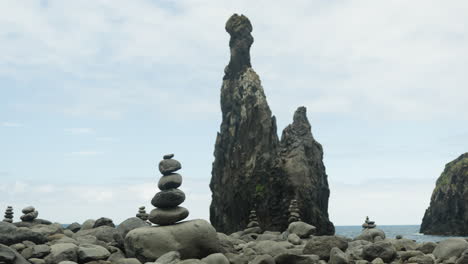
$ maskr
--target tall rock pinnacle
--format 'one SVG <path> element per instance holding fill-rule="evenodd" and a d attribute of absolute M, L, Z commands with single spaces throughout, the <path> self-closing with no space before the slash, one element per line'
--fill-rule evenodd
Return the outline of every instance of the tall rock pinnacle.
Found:
<path fill-rule="evenodd" d="M 429 208 L 426 211 L 420 228 L 420 232 L 425 234 L 434 235 L 468 236 L 468 160 L 468 153 L 464 153 L 456 159 L 446 165 L 444 170 L 436 182 L 436 186 L 432 194 Z"/>
<path fill-rule="evenodd" d="M 253 42 L 252 25 L 246 16 L 234 14 L 226 23 L 226 30 L 231 36 L 229 44 L 231 52 L 230 63 L 226 66 L 221 91 L 222 124 L 216 140 L 211 182 L 212 198 L 210 209 L 210 221 L 219 232 L 229 233 L 241 230 L 247 226 L 250 210 L 256 210 L 261 229 L 284 231 L 288 225 L 288 210 L 291 199 L 297 199 L 304 221 L 316 226 L 318 234 L 332 234 L 334 230 L 333 226 L 328 220 L 327 208 L 329 191 L 324 167 L 321 159 L 323 154 L 320 144 L 313 140 L 309 123 L 305 114 L 305 107 L 295 114 L 294 122 L 283 136 L 287 142 L 294 142 L 295 146 L 290 146 L 286 143 L 280 143 L 277 133 L 276 120 L 269 107 L 259 77 L 251 67 L 249 50 Z M 305 156 L 306 163 L 291 158 L 296 153 L 303 155 L 313 154 L 313 156 Z M 295 176 L 294 164 L 298 165 L 301 175 Z M 305 185 L 295 184 L 305 179 Z M 316 166 L 311 169 L 306 166 Z"/>

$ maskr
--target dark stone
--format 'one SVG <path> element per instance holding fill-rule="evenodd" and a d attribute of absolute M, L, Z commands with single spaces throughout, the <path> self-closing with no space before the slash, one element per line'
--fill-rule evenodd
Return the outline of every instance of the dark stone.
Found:
<path fill-rule="evenodd" d="M 182 220 L 188 217 L 189 213 L 187 209 L 183 207 L 178 206 L 174 208 L 163 209 L 165 208 L 157 208 L 152 210 L 149 217 L 149 221 L 155 224 L 160 225 L 170 225 Z"/>
<path fill-rule="evenodd" d="M 347 250 L 348 242 L 346 238 L 339 236 L 313 236 L 307 243 L 304 248 L 303 253 L 308 254 L 319 255 L 320 259 L 328 261 L 330 257 L 330 253 L 332 248 L 336 247 L 343 251 Z"/>
<path fill-rule="evenodd" d="M 163 156 L 163 159 L 170 159 L 174 157 L 174 154 L 167 154 Z"/>
<path fill-rule="evenodd" d="M 34 226 L 37 225 L 41 224 L 46 225 L 50 225 L 53 223 L 47 220 L 41 219 L 35 219 L 31 221 L 22 222 L 18 222 L 14 223 L 15 226 L 20 227 L 27 227 L 29 228 Z"/>
<path fill-rule="evenodd" d="M 9 223 L 4 222 L 0 222 L 0 243 L 8 246 L 25 241 L 31 241 L 38 244 L 43 244 L 48 241 L 46 237 L 40 233 L 32 231 L 27 228 L 18 228 L 14 225 Z"/>
<path fill-rule="evenodd" d="M 159 171 L 164 175 L 168 175 L 181 169 L 181 165 L 180 162 L 174 159 L 163 159 L 159 164 Z"/>
<path fill-rule="evenodd" d="M 35 220 L 38 216 L 38 211 L 32 211 L 34 212 L 30 212 L 25 214 L 20 217 L 21 220 L 27 222 Z"/>
<path fill-rule="evenodd" d="M 363 247 L 363 258 L 368 261 L 372 261 L 377 258 L 381 258 L 385 263 L 391 263 L 395 258 L 397 254 L 395 249 L 391 243 L 387 241 L 379 241 L 372 244 Z"/>
<path fill-rule="evenodd" d="M 164 176 L 161 177 L 158 183 L 158 188 L 161 190 L 165 190 L 174 188 L 178 188 L 182 183 L 182 176 L 179 174 L 175 173 L 171 173 L 171 174 Z"/>
<path fill-rule="evenodd" d="M 317 235 L 334 234 L 334 228 L 328 217 L 328 203 L 329 191 L 325 169 L 322 160 L 323 154 L 322 147 L 313 138 L 305 113 L 305 108 L 299 108 L 295 115 L 293 124 L 286 128 L 280 142 L 277 133 L 276 120 L 269 107 L 259 77 L 251 67 L 249 49 L 253 39 L 250 33 L 253 27 L 245 16 L 233 15 L 226 24 L 226 29 L 230 35 L 231 59 L 226 69 L 221 91 L 222 124 L 216 140 L 211 182 L 212 200 L 210 208 L 210 220 L 218 232 L 229 233 L 241 230 L 248 225 L 249 210 L 256 207 L 260 226 L 263 230 L 284 231 L 288 226 L 288 210 L 290 201 L 297 198 L 300 204 L 299 208 L 302 221 L 317 226 Z"/>
<path fill-rule="evenodd" d="M 76 223 L 73 223 L 68 226 L 67 227 L 66 229 L 70 230 L 75 233 L 79 231 L 81 229 L 81 225 L 80 224 L 75 222 Z"/>
<path fill-rule="evenodd" d="M 102 226 L 107 226 L 114 227 L 115 229 L 115 225 L 111 219 L 104 217 L 100 217 L 102 218 L 97 219 L 94 224 L 93 228 L 96 228 Z"/>
<path fill-rule="evenodd" d="M 156 193 L 151 202 L 153 206 L 160 208 L 172 208 L 177 206 L 184 202 L 185 198 L 185 196 L 184 192 L 178 189 L 168 189 L 170 190 L 166 190 Z"/>
<path fill-rule="evenodd" d="M 13 264 L 29 264 L 29 262 L 15 250 L 8 247 L 0 244 L 0 263 Z"/>
<path fill-rule="evenodd" d="M 127 234 L 127 233 L 134 229 L 141 227 L 146 227 L 148 226 L 147 222 L 137 217 L 133 217 L 128 219 L 127 219 L 118 225 L 117 230 L 124 239 Z"/>
<path fill-rule="evenodd" d="M 467 236 L 468 236 L 468 205 L 468 196 L 465 194 L 468 189 L 468 153 L 465 153 L 446 165 L 444 170 L 436 182 L 436 186 L 432 194 L 429 208 L 426 211 L 420 228 L 420 232 L 429 235 Z"/>

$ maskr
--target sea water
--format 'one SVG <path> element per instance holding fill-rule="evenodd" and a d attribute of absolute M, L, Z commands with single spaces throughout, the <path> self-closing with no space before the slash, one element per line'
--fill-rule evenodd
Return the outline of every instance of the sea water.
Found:
<path fill-rule="evenodd" d="M 404 238 L 414 240 L 419 243 L 424 242 L 437 242 L 449 238 L 448 236 L 440 236 L 426 235 L 419 233 L 420 225 L 378 225 L 377 228 L 383 230 L 385 233 L 387 238 L 394 238 L 398 235 L 400 235 Z M 335 234 L 351 238 L 357 237 L 362 231 L 362 226 L 335 226 Z"/>

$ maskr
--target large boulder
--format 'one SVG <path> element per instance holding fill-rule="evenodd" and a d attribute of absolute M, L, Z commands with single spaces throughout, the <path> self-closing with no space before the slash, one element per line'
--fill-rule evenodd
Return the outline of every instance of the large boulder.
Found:
<path fill-rule="evenodd" d="M 400 239 L 388 239 L 388 241 L 392 243 L 396 251 L 408 251 L 415 250 L 418 248 L 418 244 L 414 241 L 410 239 L 402 238 Z"/>
<path fill-rule="evenodd" d="M 273 263 L 280 264 L 317 264 L 319 261 L 317 256 L 315 255 L 299 255 L 287 253 L 283 253 L 276 256 Z"/>
<path fill-rule="evenodd" d="M 256 206 L 260 227 L 265 230 L 284 231 L 289 226 L 287 210 L 292 199 L 298 199 L 300 212 L 302 220 L 317 227 L 317 234 L 334 234 L 334 227 L 328 217 L 329 188 L 323 160 L 323 150 L 321 145 L 314 140 L 304 107 L 299 108 L 294 115 L 293 123 L 284 130 L 280 141 L 278 137 L 276 120 L 270 109 L 259 77 L 252 67 L 250 61 L 250 48 L 253 43 L 252 25 L 246 16 L 234 14 L 227 22 L 225 28 L 230 35 L 229 45 L 231 53 L 229 64 L 226 66 L 221 89 L 221 99 L 222 121 L 215 145 L 213 166 L 210 187 L 212 194 L 212 202 L 210 208 L 210 220 L 218 232 L 229 233 L 244 229 L 248 223 L 249 211 Z"/>
<path fill-rule="evenodd" d="M 11 248 L 4 245 L 0 244 L 0 263 L 13 264 L 29 264 L 29 262 L 20 254 L 15 250 Z"/>
<path fill-rule="evenodd" d="M 84 237 L 90 235 L 95 237 L 99 240 L 107 243 L 111 243 L 114 246 L 116 246 L 120 248 L 123 248 L 123 239 L 121 233 L 115 228 L 113 228 L 109 226 L 103 225 L 105 226 L 100 226 L 96 228 L 81 230 L 76 233 L 73 235 L 73 239 L 79 240 L 81 238 L 79 237 Z"/>
<path fill-rule="evenodd" d="M 63 234 L 63 227 L 59 224 L 51 224 L 49 225 L 39 224 L 31 227 L 31 231 L 38 233 L 39 233 L 44 236 L 48 236 L 56 234 Z"/>
<path fill-rule="evenodd" d="M 332 248 L 336 247 L 343 251 L 347 249 L 348 245 L 348 241 L 346 238 L 339 236 L 314 236 L 307 242 L 303 250 L 303 254 L 310 254 L 319 255 L 320 259 L 328 261 L 330 257 L 330 252 Z"/>
<path fill-rule="evenodd" d="M 274 257 L 280 254 L 288 252 L 287 248 L 292 246 L 293 245 L 289 243 L 287 244 L 279 242 L 267 240 L 263 240 L 265 241 L 260 241 L 254 244 L 254 249 L 257 254 L 266 254 L 270 255 Z"/>
<path fill-rule="evenodd" d="M 78 251 L 78 257 L 79 261 L 84 263 L 92 261 L 106 260 L 110 255 L 110 253 L 107 249 L 103 247 L 98 245 L 87 244 L 83 244 L 79 246 Z"/>
<path fill-rule="evenodd" d="M 368 261 L 372 261 L 377 258 L 378 258 L 382 259 L 385 263 L 389 263 L 395 259 L 396 255 L 396 251 L 391 242 L 387 241 L 379 241 L 372 244 L 368 245 L 363 248 L 363 258 Z"/>
<path fill-rule="evenodd" d="M 220 249 L 219 242 L 216 231 L 206 220 L 193 220 L 174 224 L 174 225 L 151 227 L 143 227 L 135 229 L 129 232 L 125 239 L 125 248 L 128 257 L 136 257 L 142 262 L 150 262 L 155 260 L 164 254 L 170 251 L 178 251 L 182 259 L 195 258 L 200 259 L 214 253 L 220 253 Z"/>
<path fill-rule="evenodd" d="M 77 257 L 78 246 L 74 244 L 70 243 L 64 243 L 62 244 L 56 244 L 51 246 L 51 253 L 43 260 L 45 260 L 47 264 L 54 264 L 59 263 L 62 261 L 70 261 L 77 262 L 78 258 Z"/>
<path fill-rule="evenodd" d="M 456 257 L 457 259 L 467 248 L 468 250 L 468 243 L 465 239 L 457 238 L 448 238 L 448 239 L 441 241 L 435 248 L 433 252 L 433 254 L 437 259 L 442 260 L 447 260 L 452 257 Z"/>
<path fill-rule="evenodd" d="M 341 250 L 339 248 L 335 247 L 330 251 L 330 258 L 328 263 L 331 264 L 348 264 L 349 262 L 348 256 Z"/>
<path fill-rule="evenodd" d="M 38 244 L 43 244 L 47 242 L 47 237 L 40 233 L 33 231 L 29 228 L 21 227 L 19 228 L 12 224 L 4 222 L 0 222 L 0 243 L 8 246 L 25 241 L 31 241 Z"/>
<path fill-rule="evenodd" d="M 371 244 L 373 242 L 370 242 L 366 240 L 355 240 L 348 243 L 348 248 L 347 248 L 345 253 L 347 254 L 349 260 L 361 260 L 363 259 L 362 254 L 363 248 L 366 246 Z"/>
<path fill-rule="evenodd" d="M 434 235 L 468 236 L 468 227 L 467 223 L 468 219 L 468 205 L 468 195 L 465 194 L 468 187 L 468 153 L 464 153 L 456 159 L 446 165 L 444 170 L 437 181 L 431 197 L 430 204 L 424 215 L 420 229 L 420 233 Z"/>
<path fill-rule="evenodd" d="M 301 221 L 296 221 L 298 222 L 293 222 L 289 224 L 288 229 L 287 229 L 290 234 L 295 234 L 301 238 L 307 238 L 311 235 L 315 234 L 316 230 L 316 227 Z"/>
<path fill-rule="evenodd" d="M 127 219 L 118 225 L 118 226 L 116 229 L 121 235 L 124 239 L 128 232 L 132 230 L 141 227 L 145 227 L 149 225 L 144 221 L 141 219 L 137 217 L 133 217 Z"/>
<path fill-rule="evenodd" d="M 364 229 L 361 234 L 357 237 L 356 236 L 355 240 L 364 240 L 372 242 L 374 242 L 376 237 L 380 237 L 381 239 L 385 239 L 386 237 L 385 232 L 382 230 L 376 228 L 372 228 L 370 229 Z"/>

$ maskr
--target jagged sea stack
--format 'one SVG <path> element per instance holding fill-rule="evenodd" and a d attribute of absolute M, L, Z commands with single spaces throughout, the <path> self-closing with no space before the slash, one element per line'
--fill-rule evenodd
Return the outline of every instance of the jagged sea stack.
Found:
<path fill-rule="evenodd" d="M 246 16 L 234 14 L 226 23 L 226 31 L 232 36 L 229 43 L 231 54 L 230 61 L 225 70 L 221 92 L 222 125 L 217 136 L 214 154 L 215 158 L 210 185 L 212 192 L 212 202 L 210 208 L 210 221 L 219 232 L 229 233 L 241 230 L 248 224 L 249 208 L 256 206 L 260 227 L 264 230 L 284 231 L 288 225 L 288 209 L 290 200 L 297 197 L 303 201 L 300 208 L 304 221 L 318 227 L 318 234 L 334 234 L 334 228 L 328 217 L 328 198 L 329 192 L 325 169 L 321 160 L 323 153 L 319 144 L 315 144 L 311 134 L 303 131 L 304 124 L 293 125 L 283 136 L 288 143 L 283 144 L 278 140 L 276 121 L 268 105 L 259 77 L 251 67 L 249 50 L 253 42 L 252 25 Z M 306 155 L 298 159 L 293 158 L 297 155 Z M 289 145 L 289 141 L 296 145 Z"/>
<path fill-rule="evenodd" d="M 155 194 L 151 202 L 153 206 L 158 207 L 152 210 L 149 216 L 149 221 L 158 225 L 170 225 L 185 219 L 189 215 L 189 211 L 185 207 L 178 206 L 185 201 L 185 193 L 177 188 L 182 184 L 182 179 L 181 175 L 175 172 L 181 169 L 181 165 L 179 161 L 172 159 L 175 155 L 169 154 L 164 156 L 162 161 L 159 164 L 159 171 L 164 175 L 159 179 L 158 188 L 162 191 Z"/>
<path fill-rule="evenodd" d="M 421 225 L 420 232 L 425 234 L 436 235 L 468 236 L 468 153 L 465 153 L 446 165 L 444 170 L 436 182 L 436 186 L 432 194 L 429 208 L 426 211 Z"/>
<path fill-rule="evenodd" d="M 8 206 L 5 212 L 5 214 L 3 222 L 13 223 L 13 210 L 12 206 Z"/>

